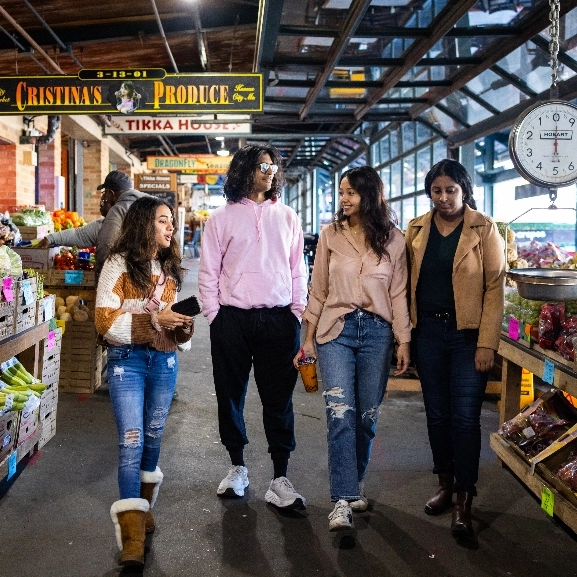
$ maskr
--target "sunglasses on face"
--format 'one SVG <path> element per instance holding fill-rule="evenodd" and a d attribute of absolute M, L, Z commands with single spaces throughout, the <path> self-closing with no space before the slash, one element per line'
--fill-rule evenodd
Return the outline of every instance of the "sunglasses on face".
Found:
<path fill-rule="evenodd" d="M 256 165 L 257 166 L 258 166 L 263 174 L 266 174 L 268 171 L 270 167 L 271 170 L 273 175 L 277 173 L 279 167 L 275 164 L 270 164 L 266 162 L 262 162 Z"/>

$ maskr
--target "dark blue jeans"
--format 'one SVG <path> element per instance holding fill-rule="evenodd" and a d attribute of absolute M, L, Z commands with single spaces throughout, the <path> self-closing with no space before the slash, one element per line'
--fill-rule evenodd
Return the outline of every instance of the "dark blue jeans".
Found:
<path fill-rule="evenodd" d="M 421 383 L 425 406 L 429 438 L 433 456 L 434 473 L 455 473 L 454 492 L 465 491 L 476 495 L 475 485 L 477 481 L 481 444 L 480 415 L 484 393 L 489 373 L 480 373 L 475 368 L 475 355 L 478 338 L 478 330 L 457 330 L 455 320 L 424 317 L 420 314 L 417 328 L 413 330 L 412 345 L 414 359 Z"/>

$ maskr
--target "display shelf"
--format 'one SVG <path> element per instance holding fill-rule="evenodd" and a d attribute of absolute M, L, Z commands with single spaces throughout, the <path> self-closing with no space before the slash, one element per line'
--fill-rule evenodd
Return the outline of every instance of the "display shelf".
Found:
<path fill-rule="evenodd" d="M 554 495 L 554 506 L 553 513 L 569 527 L 575 532 L 577 532 L 577 508 L 572 504 L 560 493 L 542 477 L 537 473 L 531 475 L 527 462 L 514 452 L 498 433 L 492 433 L 490 437 L 490 446 L 500 459 L 530 491 L 534 493 L 537 498 L 541 499 L 543 487 L 547 487 Z"/>
<path fill-rule="evenodd" d="M 574 363 L 564 359 L 552 351 L 548 351 L 538 347 L 528 348 L 503 335 L 501 338 L 498 353 L 503 358 L 502 373 L 502 392 L 500 410 L 500 423 L 511 419 L 519 413 L 520 408 L 519 403 L 521 388 L 522 367 L 540 377 L 544 376 L 546 362 L 553 363 L 553 386 L 577 397 L 577 371 Z M 576 533 L 577 531 L 577 508 L 552 486 L 537 472 L 531 475 L 529 463 L 518 455 L 497 432 L 490 435 L 490 446 L 500 459 L 517 477 L 522 483 L 540 499 L 544 485 L 554 494 L 554 514 Z"/>
<path fill-rule="evenodd" d="M 22 332 L 4 339 L 0 341 L 0 363 L 4 362 L 28 349 L 33 349 L 33 371 L 30 370 L 34 377 L 38 377 L 38 362 L 40 350 L 39 343 L 48 336 L 49 324 L 50 323 L 46 322 L 30 328 Z M 33 453 L 41 435 L 41 428 L 40 425 L 34 435 L 19 447 L 14 449 L 17 463 L 25 457 Z M 0 463 L 0 480 L 5 479 L 8 473 L 9 459 L 14 457 L 11 454 Z"/>

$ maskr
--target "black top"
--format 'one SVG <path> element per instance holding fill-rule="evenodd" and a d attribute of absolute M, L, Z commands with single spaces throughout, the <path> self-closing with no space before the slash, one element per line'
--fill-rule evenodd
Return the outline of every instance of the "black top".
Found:
<path fill-rule="evenodd" d="M 446 313 L 455 314 L 455 306 L 452 279 L 453 263 L 457 247 L 463 227 L 463 221 L 446 237 L 442 236 L 438 230 L 434 220 L 432 219 L 430 233 L 419 275 L 417 290 L 417 307 L 418 313 Z"/>

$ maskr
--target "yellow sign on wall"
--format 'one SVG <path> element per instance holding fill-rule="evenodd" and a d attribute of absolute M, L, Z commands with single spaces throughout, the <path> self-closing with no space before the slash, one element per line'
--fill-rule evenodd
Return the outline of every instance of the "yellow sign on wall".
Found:
<path fill-rule="evenodd" d="M 187 174 L 207 174 L 214 175 L 227 173 L 232 157 L 228 156 L 224 157 L 216 155 L 203 154 L 188 156 L 177 156 L 173 157 L 167 156 L 147 156 L 147 168 L 151 170 L 186 171 Z"/>

